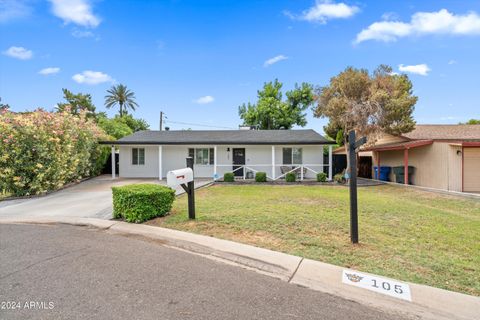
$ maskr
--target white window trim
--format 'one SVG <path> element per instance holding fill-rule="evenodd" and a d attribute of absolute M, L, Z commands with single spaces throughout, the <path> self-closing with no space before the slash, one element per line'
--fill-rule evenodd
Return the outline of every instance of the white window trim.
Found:
<path fill-rule="evenodd" d="M 299 165 L 303 164 L 303 147 L 283 147 L 282 150 L 282 164 L 287 165 Z M 284 163 L 284 158 L 283 160 L 284 153 L 284 149 L 291 149 L 291 155 L 290 153 L 291 159 L 292 164 L 288 164 Z M 293 151 L 295 149 L 300 149 L 301 151 L 300 153 L 301 157 L 301 161 L 300 163 L 296 163 L 294 162 Z"/>
<path fill-rule="evenodd" d="M 136 148 L 132 148 L 131 151 L 132 156 L 131 157 L 131 164 L 132 166 L 136 166 L 145 165 L 145 148 L 134 147 Z M 133 157 L 134 149 L 137 149 L 137 162 L 135 165 L 133 162 Z M 141 165 L 140 160 L 140 152 L 139 152 L 142 148 L 143 150 L 143 162 Z"/>
<path fill-rule="evenodd" d="M 197 148 L 189 148 L 187 149 L 192 149 L 194 150 L 193 157 L 194 161 L 194 165 L 199 166 L 203 166 L 205 167 L 210 166 L 214 166 L 214 163 L 210 164 L 210 150 L 215 148 L 207 147 L 201 147 Z M 208 164 L 198 163 L 197 162 L 196 151 L 199 150 L 204 150 L 202 149 L 207 149 L 207 154 L 208 152 L 207 158 L 209 162 Z M 187 151 L 189 154 L 188 150 Z"/>

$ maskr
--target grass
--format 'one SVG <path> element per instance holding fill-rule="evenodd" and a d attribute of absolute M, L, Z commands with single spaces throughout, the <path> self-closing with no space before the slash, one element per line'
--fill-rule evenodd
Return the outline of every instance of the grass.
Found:
<path fill-rule="evenodd" d="M 364 188 L 359 188 L 359 225 L 360 245 L 352 245 L 349 241 L 348 188 L 327 186 L 216 185 L 196 191 L 197 221 L 189 221 L 187 216 L 187 197 L 180 197 L 175 203 L 171 215 L 153 220 L 149 224 L 197 233 L 254 245 L 376 274 L 479 296 L 480 292 L 480 201 L 432 193 L 390 185 Z"/>

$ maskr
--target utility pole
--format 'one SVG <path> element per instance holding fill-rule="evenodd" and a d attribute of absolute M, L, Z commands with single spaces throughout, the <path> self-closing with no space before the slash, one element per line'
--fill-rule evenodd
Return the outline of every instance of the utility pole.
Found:
<path fill-rule="evenodd" d="M 162 131 L 163 127 L 163 111 L 160 111 L 160 121 L 159 130 Z"/>

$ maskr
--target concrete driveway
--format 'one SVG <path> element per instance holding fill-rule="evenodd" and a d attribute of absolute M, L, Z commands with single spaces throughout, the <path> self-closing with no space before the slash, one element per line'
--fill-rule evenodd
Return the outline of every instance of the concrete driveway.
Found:
<path fill-rule="evenodd" d="M 35 198 L 14 200 L 8 200 L 0 202 L 0 217 L 44 216 L 81 217 L 87 217 L 107 219 L 112 219 L 112 196 L 111 187 L 136 183 L 152 183 L 166 185 L 166 180 L 160 181 L 157 179 L 147 179 L 119 178 L 112 180 L 110 175 L 102 175 L 45 196 Z M 195 180 L 196 188 L 206 185 L 212 180 Z M 176 194 L 180 194 L 184 192 L 182 188 L 178 186 Z"/>

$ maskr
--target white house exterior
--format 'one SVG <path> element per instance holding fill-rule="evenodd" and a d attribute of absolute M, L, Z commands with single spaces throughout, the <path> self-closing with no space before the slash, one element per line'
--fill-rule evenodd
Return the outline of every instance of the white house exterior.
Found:
<path fill-rule="evenodd" d="M 324 145 L 334 144 L 313 130 L 253 130 L 189 131 L 140 131 L 113 142 L 102 142 L 112 145 L 112 150 L 119 149 L 119 176 L 127 178 L 153 178 L 164 179 L 169 171 L 185 167 L 186 163 L 186 158 L 190 156 L 194 158 L 194 175 L 198 178 L 208 178 L 217 179 L 222 177 L 225 172 L 234 172 L 236 177 L 244 179 L 254 178 L 255 172 L 261 171 L 266 172 L 269 180 L 275 180 L 283 178 L 288 171 L 295 171 L 300 179 L 315 178 L 317 172 L 328 172 L 330 181 L 332 173 L 331 161 L 327 164 L 323 163 Z"/>

